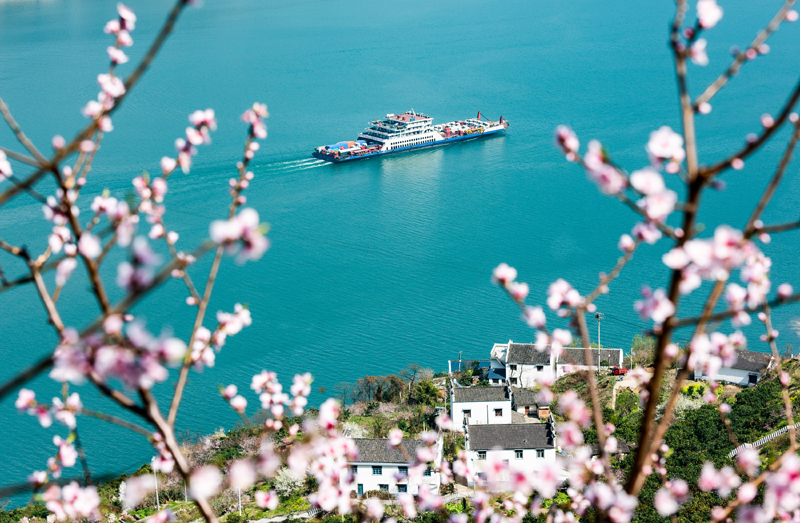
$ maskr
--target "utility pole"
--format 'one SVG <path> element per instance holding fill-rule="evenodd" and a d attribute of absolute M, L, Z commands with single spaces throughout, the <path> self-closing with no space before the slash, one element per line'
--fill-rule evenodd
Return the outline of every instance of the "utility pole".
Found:
<path fill-rule="evenodd" d="M 241 517 L 242 510 L 241 499 L 241 488 L 237 486 L 238 492 L 239 511 L 239 516 Z"/>
<path fill-rule="evenodd" d="M 599 312 L 598 311 L 595 315 L 596 321 L 597 319 L 598 335 L 598 348 L 601 348 L 602 346 L 600 342 L 600 333 L 601 321 L 603 318 L 603 314 Z"/>
<path fill-rule="evenodd" d="M 155 458 L 151 458 L 151 470 L 153 470 L 154 479 L 155 489 L 155 494 L 157 506 L 157 510 L 160 511 L 160 504 L 158 492 L 158 482 L 157 475 L 154 469 L 153 469 L 154 461 Z"/>

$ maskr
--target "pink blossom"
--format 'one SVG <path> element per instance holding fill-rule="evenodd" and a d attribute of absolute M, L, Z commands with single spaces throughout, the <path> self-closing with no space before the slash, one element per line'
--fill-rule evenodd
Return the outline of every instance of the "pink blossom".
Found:
<path fill-rule="evenodd" d="M 54 354 L 54 364 L 49 376 L 56 381 L 64 382 L 68 381 L 75 384 L 82 384 L 85 380 L 85 376 L 89 367 L 84 353 L 77 345 L 79 341 L 78 334 L 74 329 L 69 328 L 64 331 L 62 338 L 62 343 L 56 347 Z"/>
<path fill-rule="evenodd" d="M 198 468 L 191 474 L 189 490 L 193 499 L 207 499 L 216 494 L 222 482 L 222 478 L 220 472 L 216 467 L 208 465 Z"/>
<path fill-rule="evenodd" d="M 515 300 L 520 301 L 524 301 L 527 296 L 529 292 L 529 287 L 527 283 L 516 282 L 512 282 L 508 284 L 508 292 Z"/>
<path fill-rule="evenodd" d="M 646 148 L 654 164 L 659 165 L 665 161 L 669 163 L 680 164 L 685 157 L 685 152 L 683 148 L 684 141 L 682 136 L 674 132 L 669 126 L 663 126 L 656 131 L 651 132 L 649 140 Z"/>
<path fill-rule="evenodd" d="M 248 460 L 241 459 L 233 462 L 230 467 L 228 472 L 229 478 L 229 484 L 231 488 L 247 489 L 255 483 L 256 477 L 256 472 L 252 463 Z"/>
<path fill-rule="evenodd" d="M 546 318 L 544 313 L 541 307 L 536 306 L 534 307 L 530 306 L 526 306 L 522 316 L 524 321 L 532 328 L 543 329 L 546 324 Z"/>
<path fill-rule="evenodd" d="M 568 161 L 574 161 L 576 158 L 576 154 L 579 148 L 579 141 L 576 135 L 569 127 L 563 125 L 557 126 L 556 135 L 556 144 L 562 151 L 565 154 Z"/>
<path fill-rule="evenodd" d="M 120 78 L 107 74 L 100 74 L 98 77 L 98 82 L 104 93 L 105 93 L 112 98 L 118 98 L 125 94 L 126 90 L 122 81 Z"/>
<path fill-rule="evenodd" d="M 78 249 L 81 254 L 87 258 L 94 259 L 102 253 L 102 249 L 99 238 L 85 231 L 81 236 L 78 243 Z"/>
<path fill-rule="evenodd" d="M 789 10 L 785 15 L 785 19 L 790 22 L 792 22 L 797 21 L 800 16 L 797 11 L 793 10 Z"/>
<path fill-rule="evenodd" d="M 647 222 L 649 223 L 638 223 L 633 227 L 632 236 L 637 239 L 652 245 L 656 243 L 662 236 L 661 232 L 653 223 Z"/>
<path fill-rule="evenodd" d="M 635 243 L 631 236 L 627 234 L 622 234 L 619 240 L 618 245 L 619 250 L 624 252 L 628 252 L 632 251 L 635 247 Z"/>
<path fill-rule="evenodd" d="M 35 392 L 31 390 L 23 388 L 24 389 L 20 389 L 17 400 L 15 402 L 15 406 L 20 412 L 24 412 L 29 409 L 34 408 L 37 404 L 35 400 Z"/>
<path fill-rule="evenodd" d="M 189 116 L 189 121 L 197 128 L 205 126 L 214 132 L 217 128 L 217 123 L 214 110 L 209 108 L 204 111 L 198 110 L 193 113 Z"/>
<path fill-rule="evenodd" d="M 579 398 L 576 392 L 569 390 L 564 393 L 559 399 L 558 405 L 567 418 L 581 426 L 586 427 L 588 426 L 590 419 L 590 413 L 584 402 Z"/>
<path fill-rule="evenodd" d="M 744 166 L 744 161 L 739 158 L 734 158 L 731 162 L 731 167 L 735 170 L 742 170 Z"/>
<path fill-rule="evenodd" d="M 641 291 L 644 300 L 639 300 L 635 302 L 634 307 L 642 319 L 651 319 L 657 324 L 661 324 L 675 313 L 675 308 L 672 302 L 668 299 L 664 290 L 660 289 L 653 291 L 648 287 L 644 286 Z"/>
<path fill-rule="evenodd" d="M 58 447 L 58 457 L 61 464 L 65 467 L 71 467 L 75 465 L 78 455 L 75 447 L 65 440 L 56 435 L 53 439 L 53 443 Z"/>
<path fill-rule="evenodd" d="M 743 504 L 748 503 L 756 497 L 757 493 L 757 487 L 751 483 L 746 483 L 740 487 L 737 492 L 737 500 Z"/>
<path fill-rule="evenodd" d="M 737 463 L 741 469 L 745 471 L 748 475 L 753 476 L 757 474 L 761 463 L 759 452 L 753 448 L 744 448 L 737 455 Z"/>
<path fill-rule="evenodd" d="M 698 487 L 704 492 L 708 492 L 717 488 L 719 483 L 719 478 L 716 470 L 712 463 L 706 462 L 702 468 L 700 476 L 698 480 Z"/>
<path fill-rule="evenodd" d="M 388 439 L 387 443 L 390 448 L 397 448 L 401 443 L 404 435 L 402 430 L 398 428 L 394 428 L 390 430 L 388 435 Z"/>
<path fill-rule="evenodd" d="M 246 110 L 242 116 L 242 120 L 251 125 L 251 132 L 255 138 L 263 139 L 267 137 L 267 129 L 262 119 L 269 117 L 266 104 L 254 103 L 251 109 Z"/>
<path fill-rule="evenodd" d="M 383 503 L 377 498 L 373 497 L 368 499 L 367 506 L 367 515 L 370 519 L 375 520 L 379 520 L 383 517 L 384 510 Z"/>
<path fill-rule="evenodd" d="M 662 192 L 666 189 L 662 175 L 653 168 L 647 167 L 640 170 L 634 171 L 630 176 L 631 185 L 638 191 L 645 195 L 656 194 Z"/>
<path fill-rule="evenodd" d="M 700 38 L 693 43 L 690 49 L 690 56 L 693 63 L 697 65 L 703 66 L 708 65 L 709 61 L 706 52 L 706 48 L 707 42 L 704 38 Z"/>
<path fill-rule="evenodd" d="M 492 282 L 495 284 L 506 284 L 512 282 L 516 279 L 517 275 L 517 270 L 504 263 L 502 263 L 494 269 L 493 274 Z"/>
<path fill-rule="evenodd" d="M 66 402 L 62 402 L 60 398 L 54 397 L 53 400 L 53 406 L 55 413 L 55 418 L 71 429 L 75 429 L 76 425 L 76 420 L 75 415 L 81 412 L 83 406 L 78 393 L 73 393 L 67 398 Z"/>
<path fill-rule="evenodd" d="M 240 263 L 247 259 L 258 260 L 269 247 L 269 242 L 260 229 L 259 214 L 251 208 L 245 208 L 230 220 L 217 220 L 212 222 L 210 226 L 210 238 L 217 244 L 226 246 L 229 252 L 236 250 L 237 246 L 241 241 L 241 248 L 238 259 Z"/>
<path fill-rule="evenodd" d="M 559 351 L 563 347 L 569 346 L 572 342 L 573 338 L 571 333 L 567 330 L 563 329 L 554 329 L 552 335 L 552 340 L 551 345 L 554 351 Z"/>
<path fill-rule="evenodd" d="M 0 181 L 2 181 L 13 174 L 13 169 L 12 171 L 11 165 L 7 158 L 6 154 L 2 151 L 0 151 Z"/>
<path fill-rule="evenodd" d="M 608 158 L 600 143 L 596 139 L 589 142 L 588 149 L 584 157 L 584 164 L 588 177 L 597 184 L 601 191 L 607 195 L 616 195 L 623 191 L 627 185 L 627 179 L 612 165 L 608 162 Z"/>
<path fill-rule="evenodd" d="M 677 201 L 677 193 L 670 190 L 665 190 L 661 192 L 649 195 L 638 201 L 638 206 L 644 210 L 648 218 L 654 221 L 663 222 L 668 215 L 673 212 Z"/>
<path fill-rule="evenodd" d="M 117 9 L 121 23 L 124 29 L 130 31 L 134 30 L 137 18 L 133 11 L 121 3 L 117 3 Z"/>
<path fill-rule="evenodd" d="M 583 434 L 578 426 L 574 421 L 567 422 L 558 424 L 557 429 L 560 443 L 566 448 L 571 449 L 583 444 L 584 441 Z"/>
<path fill-rule="evenodd" d="M 127 63 L 129 59 L 127 55 L 120 49 L 112 46 L 107 47 L 107 52 L 111 61 L 116 64 L 122 64 Z"/>
<path fill-rule="evenodd" d="M 707 102 L 702 102 L 698 107 L 698 112 L 701 114 L 705 115 L 710 113 L 712 109 L 712 105 Z"/>
<path fill-rule="evenodd" d="M 782 283 L 784 284 L 779 285 L 777 291 L 779 299 L 786 299 L 790 297 L 793 293 L 793 289 L 791 285 L 787 283 Z"/>
<path fill-rule="evenodd" d="M 56 484 L 48 488 L 43 497 L 46 502 L 46 506 L 55 516 L 59 520 L 70 519 L 74 520 L 81 519 L 98 519 L 100 515 L 98 508 L 100 503 L 100 499 L 95 486 L 81 488 L 77 482 L 73 481 L 60 489 Z"/>
<path fill-rule="evenodd" d="M 150 474 L 143 474 L 145 475 L 134 476 L 129 478 L 125 481 L 126 489 L 123 507 L 128 509 L 137 506 L 146 495 L 154 490 L 154 483 L 155 477 Z"/>
<path fill-rule="evenodd" d="M 575 307 L 580 304 L 583 300 L 579 293 L 567 282 L 563 279 L 559 278 L 548 287 L 548 295 L 547 304 L 551 309 L 556 310 L 565 305 L 568 307 Z"/>
<path fill-rule="evenodd" d="M 656 492 L 654 499 L 654 505 L 658 512 L 663 517 L 667 517 L 677 512 L 680 506 L 671 491 L 665 487 L 663 487 Z"/>
<path fill-rule="evenodd" d="M 698 0 L 697 7 L 697 15 L 700 26 L 705 29 L 713 28 L 723 16 L 723 10 L 717 5 L 716 0 Z"/>
<path fill-rule="evenodd" d="M 161 158 L 160 164 L 163 175 L 167 175 L 174 171 L 177 165 L 177 161 L 175 159 L 165 156 Z"/>
<path fill-rule="evenodd" d="M 59 150 L 65 146 L 66 142 L 63 136 L 59 135 L 55 135 L 52 139 L 51 144 L 54 150 Z"/>
<path fill-rule="evenodd" d="M 230 400 L 230 404 L 233 409 L 242 414 L 245 410 L 247 405 L 247 401 L 242 395 L 237 395 Z"/>

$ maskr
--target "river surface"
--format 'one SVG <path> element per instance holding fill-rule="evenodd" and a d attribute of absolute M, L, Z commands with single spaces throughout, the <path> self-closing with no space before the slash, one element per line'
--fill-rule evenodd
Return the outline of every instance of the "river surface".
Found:
<path fill-rule="evenodd" d="M 268 135 L 252 166 L 256 176 L 247 200 L 271 226 L 272 247 L 260 262 L 239 266 L 225 259 L 210 310 L 231 310 L 235 302 L 249 303 L 255 323 L 227 343 L 213 368 L 192 376 L 178 421 L 180 430 L 207 432 L 234 425 L 238 419 L 217 396 L 216 385 L 234 383 L 246 392 L 252 375 L 264 369 L 276 370 L 287 385 L 296 371 L 314 374 L 315 405 L 339 382 L 398 371 L 412 362 L 443 371 L 449 358 L 486 357 L 493 343 L 533 339 L 512 303 L 489 281 L 492 268 L 503 261 L 513 265 L 531 286 L 531 303 L 544 303 L 548 284 L 562 276 L 586 294 L 617 260 L 616 240 L 636 222 L 634 215 L 597 191 L 576 166 L 566 163 L 552 144 L 553 129 L 562 122 L 574 126 L 583 143 L 600 138 L 618 163 L 631 170 L 645 166 L 647 134 L 664 124 L 679 128 L 674 79 L 666 40 L 673 1 L 409 1 L 398 2 L 206 0 L 200 9 L 187 9 L 157 60 L 114 117 L 115 130 L 104 139 L 81 203 L 85 213 L 92 197 L 107 188 L 120 197 L 131 190 L 130 180 L 144 170 L 155 171 L 187 124 L 188 113 L 213 106 L 220 124 L 212 145 L 201 147 L 191 174 L 171 177 L 165 218 L 186 250 L 207 236 L 209 222 L 227 213 L 227 180 L 235 171 L 246 129 L 238 117 L 254 100 L 269 104 Z M 107 68 L 105 22 L 115 15 L 114 1 L 0 1 L 0 93 L 33 140 L 47 152 L 53 134 L 71 135 L 85 123 L 79 109 L 97 94 L 96 75 Z M 711 162 L 740 147 L 746 133 L 757 131 L 761 113 L 776 113 L 797 77 L 800 25 L 786 25 L 769 41 L 773 52 L 746 65 L 736 81 L 713 100 L 714 112 L 698 121 L 702 161 Z M 505 135 L 425 151 L 339 165 L 326 164 L 309 157 L 313 147 L 355 137 L 370 119 L 411 109 L 432 115 L 439 122 L 483 115 L 512 122 Z M 52 349 L 55 340 L 32 288 L 24 287 L 0 295 L 0 379 L 6 379 Z M 668 244 L 644 247 L 598 306 L 606 315 L 600 330 L 602 345 L 627 348 L 632 337 L 646 326 L 631 309 L 641 285 L 664 286 L 667 273 L 659 261 Z M 741 228 L 775 165 L 787 136 L 785 131 L 738 172 L 726 173 L 727 190 L 707 194 L 701 220 L 709 231 L 722 222 Z M 17 415 L 10 397 L 0 405 L 1 483 L 21 482 L 31 470 L 42 469 L 55 447 L 48 441 L 65 427 L 40 428 L 33 417 Z M 696 93 L 728 65 L 730 45 L 746 46 L 781 2 L 724 1 L 725 17 L 709 34 L 709 67 L 690 66 L 692 90 Z M 153 455 L 146 441 L 115 427 L 82 418 L 81 435 L 94 473 L 130 472 Z M 154 333 L 167 328 L 186 338 L 194 316 L 179 282 L 171 282 L 135 309 Z M 47 226 L 38 202 L 19 196 L 0 213 L 0 238 L 41 251 Z M 129 3 L 138 15 L 131 62 L 140 60 L 167 13 L 164 1 L 138 0 Z M 66 324 L 81 327 L 98 312 L 78 271 L 59 301 Z M 790 233 L 763 247 L 775 260 L 773 279 L 799 284 L 797 235 Z M 800 182 L 795 164 L 764 219 L 769 223 L 796 219 Z M 798 342 L 790 327 L 794 311 L 775 311 L 780 347 Z M 87 407 L 117 411 L 93 389 L 77 386 Z M 44 376 L 30 384 L 43 399 L 58 393 L 58 387 Z M 7 128 L 1 127 L 0 144 L 20 149 Z M 764 351 L 756 325 L 747 331 L 753 348 Z M 24 269 L 0 256 L 3 269 L 11 276 Z M 110 256 L 106 274 L 111 278 L 121 253 Z M 170 385 L 155 387 L 166 405 Z M 700 290 L 685 303 L 697 310 Z M 38 189 L 48 195 L 54 187 L 46 181 Z"/>

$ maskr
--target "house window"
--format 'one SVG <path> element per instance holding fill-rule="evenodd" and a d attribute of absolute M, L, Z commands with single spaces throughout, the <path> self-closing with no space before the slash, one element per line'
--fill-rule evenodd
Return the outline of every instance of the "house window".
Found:
<path fill-rule="evenodd" d="M 388 484 L 379 484 L 379 489 L 382 491 L 387 492 L 389 491 L 389 487 Z"/>
<path fill-rule="evenodd" d="M 464 410 L 463 412 L 464 418 L 470 418 L 471 416 L 471 410 Z"/>
<path fill-rule="evenodd" d="M 507 466 L 509 465 L 509 461 L 508 459 L 504 459 L 503 461 L 502 459 L 503 464 Z"/>
<path fill-rule="evenodd" d="M 399 472 L 400 474 L 406 476 L 408 475 L 408 467 L 406 466 L 400 466 L 399 468 L 398 466 Z"/>
<path fill-rule="evenodd" d="M 382 475 L 382 466 L 372 466 L 372 474 L 375 475 Z"/>
<path fill-rule="evenodd" d="M 429 466 L 428 469 L 427 467 L 424 473 L 424 476 L 431 476 L 432 474 L 432 470 Z"/>
<path fill-rule="evenodd" d="M 510 370 L 512 371 L 516 371 L 517 369 L 517 365 L 510 365 Z"/>
<path fill-rule="evenodd" d="M 486 458 L 486 451 L 478 451 L 478 460 L 485 460 Z"/>
<path fill-rule="evenodd" d="M 511 379 L 510 377 L 510 383 L 513 384 L 517 384 L 517 378 L 512 377 Z"/>
<path fill-rule="evenodd" d="M 536 369 L 538 371 L 543 371 L 543 368 L 545 367 L 541 366 L 537 366 Z"/>
<path fill-rule="evenodd" d="M 515 459 L 523 459 L 523 450 L 515 450 Z"/>
<path fill-rule="evenodd" d="M 357 488 L 358 494 L 359 496 L 363 496 L 364 492 L 363 484 L 358 484 Z"/>
<path fill-rule="evenodd" d="M 536 457 L 539 458 L 544 458 L 545 456 L 545 451 L 542 449 L 537 449 L 536 453 Z"/>
<path fill-rule="evenodd" d="M 401 484 L 403 485 L 397 485 L 398 491 L 398 493 L 406 493 L 407 491 L 407 485 Z"/>
<path fill-rule="evenodd" d="M 351 471 L 354 476 L 356 476 L 358 473 L 358 467 L 356 466 L 351 466 Z"/>
<path fill-rule="evenodd" d="M 502 409 L 494 409 L 494 413 L 495 417 L 502 417 Z"/>

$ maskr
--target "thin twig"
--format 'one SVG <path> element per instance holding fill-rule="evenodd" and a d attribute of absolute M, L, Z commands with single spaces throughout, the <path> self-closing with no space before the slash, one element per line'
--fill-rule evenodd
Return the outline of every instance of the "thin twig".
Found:
<path fill-rule="evenodd" d="M 6 156 L 15 160 L 22 162 L 35 167 L 39 167 L 40 165 L 36 160 L 30 157 L 16 152 L 12 150 L 8 149 L 4 147 L 0 147 L 0 151 L 6 154 Z"/>
<path fill-rule="evenodd" d="M 37 166 L 46 167 L 50 164 L 48 161 L 22 131 L 17 123 L 14 119 L 8 107 L 0 96 L 0 112 L 17 138 L 24 147 L 31 153 L 38 163 Z"/>
<path fill-rule="evenodd" d="M 103 413 L 101 412 L 83 408 L 80 414 L 102 420 L 125 428 L 149 438 L 152 436 L 152 432 L 140 426 L 127 421 L 121 418 Z"/>
<path fill-rule="evenodd" d="M 728 69 L 724 72 L 710 85 L 706 89 L 695 101 L 693 105 L 694 109 L 698 110 L 700 104 L 707 102 L 728 82 L 730 78 L 737 74 L 742 65 L 747 61 L 746 52 L 738 53 Z M 778 27 L 785 18 L 786 14 L 791 8 L 796 0 L 786 0 L 781 8 L 772 19 L 768 25 L 758 34 L 748 48 L 757 52 L 759 48 Z"/>
<path fill-rule="evenodd" d="M 746 144 L 742 149 L 725 159 L 711 166 L 700 169 L 700 176 L 707 178 L 712 176 L 728 168 L 735 159 L 743 159 L 758 150 L 783 124 L 787 119 L 797 101 L 800 96 L 800 82 L 798 82 L 778 116 L 774 121 L 773 125 L 764 129 L 760 135 L 753 141 Z"/>
<path fill-rule="evenodd" d="M 748 314 L 758 313 L 764 310 L 764 303 L 753 307 L 744 307 L 741 311 L 733 310 L 728 310 L 713 314 L 708 317 L 708 323 L 716 322 L 731 318 L 743 311 Z M 684 318 L 673 318 L 666 322 L 673 328 L 679 328 L 697 324 L 702 320 L 699 316 Z M 800 293 L 796 293 L 784 298 L 778 298 L 768 302 L 766 306 L 775 307 L 800 301 Z"/>

